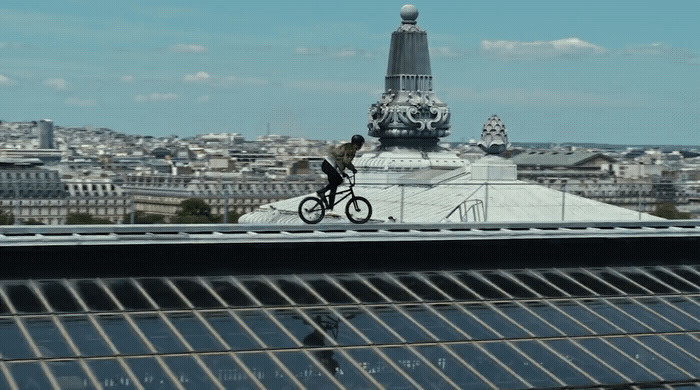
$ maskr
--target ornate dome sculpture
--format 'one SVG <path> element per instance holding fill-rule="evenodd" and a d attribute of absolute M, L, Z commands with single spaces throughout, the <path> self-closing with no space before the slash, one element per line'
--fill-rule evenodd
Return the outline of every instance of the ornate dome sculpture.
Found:
<path fill-rule="evenodd" d="M 383 147 L 392 146 L 423 147 L 436 146 L 439 137 L 449 136 L 449 107 L 437 98 L 433 92 L 427 33 L 415 24 L 419 13 L 413 5 L 404 5 L 401 10 L 402 24 L 392 35 L 385 86 L 385 90 L 378 102 L 370 106 L 368 114 L 368 135 L 378 137 Z"/>
<path fill-rule="evenodd" d="M 481 137 L 481 140 L 476 144 L 488 154 L 501 154 L 507 149 L 508 143 L 506 128 L 503 122 L 495 113 L 486 122 L 483 126 Z"/>

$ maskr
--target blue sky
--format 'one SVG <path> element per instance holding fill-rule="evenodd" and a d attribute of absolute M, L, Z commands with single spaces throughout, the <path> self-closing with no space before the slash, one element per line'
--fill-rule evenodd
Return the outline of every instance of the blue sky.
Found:
<path fill-rule="evenodd" d="M 161 136 L 175 134 L 184 137 L 210 132 L 242 132 L 249 140 L 265 133 L 268 122 L 272 133 L 318 139 L 345 139 L 355 133 L 366 134 L 367 109 L 382 93 L 391 33 L 400 25 L 399 10 L 407 1 L 212 1 L 105 1 L 71 0 L 57 1 L 5 0 L 0 4 L 0 121 L 19 121 L 52 118 L 57 125 L 107 127 L 120 132 Z M 507 125 L 511 141 L 640 143 L 647 144 L 700 144 L 700 0 L 478 1 L 412 1 L 419 11 L 418 24 L 428 32 L 435 94 L 451 107 L 452 134 L 447 141 L 461 141 L 479 137 L 484 121 L 497 113 Z"/>

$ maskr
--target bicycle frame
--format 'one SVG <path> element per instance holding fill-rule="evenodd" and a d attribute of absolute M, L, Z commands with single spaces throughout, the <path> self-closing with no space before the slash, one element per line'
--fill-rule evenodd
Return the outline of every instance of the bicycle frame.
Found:
<path fill-rule="evenodd" d="M 341 191 L 337 191 L 336 194 L 336 198 L 333 205 L 331 206 L 333 207 L 349 197 L 355 197 L 354 193 L 353 188 L 355 184 L 355 175 L 353 174 L 352 176 L 348 176 L 348 182 L 349 186 L 348 188 Z"/>

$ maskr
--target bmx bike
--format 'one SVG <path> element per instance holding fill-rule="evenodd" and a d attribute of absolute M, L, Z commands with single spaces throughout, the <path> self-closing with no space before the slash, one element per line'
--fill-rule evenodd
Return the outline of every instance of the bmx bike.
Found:
<path fill-rule="evenodd" d="M 355 184 L 355 175 L 346 175 L 349 184 L 348 188 L 337 192 L 335 203 L 331 206 L 335 206 L 347 198 L 350 198 L 345 207 L 345 213 L 348 219 L 352 222 L 358 224 L 366 223 L 370 218 L 372 214 L 372 206 L 368 200 L 354 194 L 353 188 Z M 327 207 L 323 199 L 314 196 L 310 196 L 303 199 L 300 203 L 298 209 L 298 214 L 303 221 L 308 224 L 314 224 L 318 223 L 324 218 Z"/>

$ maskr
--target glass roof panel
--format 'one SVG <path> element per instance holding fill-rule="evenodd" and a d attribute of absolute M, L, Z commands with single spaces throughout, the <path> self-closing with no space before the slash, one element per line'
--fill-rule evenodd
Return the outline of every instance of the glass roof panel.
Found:
<path fill-rule="evenodd" d="M 237 287 L 228 281 L 222 280 L 212 280 L 211 285 L 213 289 L 221 298 L 225 300 L 230 307 L 238 307 L 253 306 L 254 304 L 248 296 Z"/>
<path fill-rule="evenodd" d="M 214 389 L 215 386 L 209 376 L 207 376 L 201 366 L 195 362 L 193 357 L 187 356 L 177 356 L 173 357 L 164 357 L 163 359 L 178 380 L 185 388 L 200 389 Z"/>
<path fill-rule="evenodd" d="M 320 368 L 304 353 L 300 351 L 286 352 L 281 352 L 274 354 L 294 375 L 305 387 L 312 389 L 333 389 L 338 387 L 327 375 L 336 375 L 339 367 L 337 361 L 333 358 L 334 352 L 331 350 L 321 350 L 314 352 L 315 357 L 321 364 L 325 368 Z"/>
<path fill-rule="evenodd" d="M 314 308 L 305 310 L 305 313 L 311 318 L 331 337 L 341 346 L 350 345 L 364 345 L 367 343 L 358 334 L 336 315 L 329 310 L 324 308 Z M 302 340 L 303 345 L 328 345 L 327 340 L 316 333 L 311 337 L 305 336 Z M 344 317 L 352 319 L 362 311 L 356 308 L 347 308 L 339 312 Z"/>
<path fill-rule="evenodd" d="M 672 303 L 679 302 L 683 306 L 686 302 L 691 303 L 681 297 L 671 296 L 663 299 L 642 297 L 635 299 L 641 304 L 649 308 L 661 316 L 684 330 L 700 330 L 700 317 L 692 317 L 678 310 L 678 308 Z M 697 307 L 700 315 L 700 306 L 693 305 Z M 694 308 L 690 308 L 691 312 Z"/>
<path fill-rule="evenodd" d="M 442 389 L 448 389 L 453 387 L 449 383 L 434 370 L 430 367 L 413 352 L 407 348 L 403 347 L 386 347 L 379 350 L 388 356 L 387 357 L 398 365 L 403 371 L 420 385 L 425 388 Z"/>
<path fill-rule="evenodd" d="M 65 340 L 52 320 L 46 317 L 38 318 L 30 318 L 22 318 L 22 321 L 29 332 L 43 357 L 70 357 L 75 356 L 69 347 Z"/>
<path fill-rule="evenodd" d="M 596 355 L 599 359 L 604 361 L 629 378 L 634 378 L 634 380 L 640 382 L 656 381 L 659 379 L 638 364 L 640 361 L 634 361 L 623 355 L 602 340 L 593 339 L 583 339 L 577 340 L 578 343 L 592 353 Z"/>
<path fill-rule="evenodd" d="M 286 348 L 298 346 L 292 339 L 291 339 L 261 310 L 242 310 L 237 312 L 242 321 L 251 329 L 252 329 L 259 338 L 270 348 Z"/>
<path fill-rule="evenodd" d="M 417 351 L 432 363 L 460 388 L 465 389 L 490 389 L 491 387 L 477 376 L 473 372 L 460 362 L 442 346 L 436 345 L 431 345 L 427 346 L 418 346 L 414 347 Z"/>
<path fill-rule="evenodd" d="M 186 348 L 182 344 L 176 337 L 161 318 L 161 317 L 156 314 L 138 314 L 136 315 L 131 315 L 134 321 L 146 337 L 152 344 L 155 348 L 157 352 L 166 353 L 185 352 Z"/>
<path fill-rule="evenodd" d="M 560 289 L 575 297 L 584 296 L 588 296 L 592 295 L 590 291 L 566 277 L 558 273 L 552 272 L 542 272 L 541 275 L 545 277 L 548 281 Z M 586 283 L 581 283 L 585 286 L 588 287 Z"/>
<path fill-rule="evenodd" d="M 202 355 L 201 358 L 208 368 L 221 384 L 227 388 L 236 389 L 252 389 L 256 387 L 254 383 L 230 355 L 222 355 L 216 354 L 214 355 Z"/>
<path fill-rule="evenodd" d="M 676 335 L 672 334 L 666 336 L 667 339 L 692 356 L 698 357 L 697 351 L 700 350 L 700 335 L 696 334 L 695 333 L 695 337 L 688 334 L 680 334 Z M 696 372 L 700 371 L 700 365 L 695 371 Z"/>
<path fill-rule="evenodd" d="M 436 341 L 435 339 L 427 334 L 404 315 L 393 307 L 382 305 L 380 306 L 374 306 L 369 308 L 380 320 L 390 327 L 408 342 L 419 342 Z"/>
<path fill-rule="evenodd" d="M 39 363 L 35 362 L 30 362 L 26 363 L 8 363 L 9 370 L 16 383 L 20 389 L 48 389 L 52 388 L 50 383 Z"/>
<path fill-rule="evenodd" d="M 635 270 L 621 270 L 620 273 L 645 288 L 650 290 L 654 293 L 661 294 L 669 293 L 673 293 L 674 291 L 668 287 L 660 283 L 656 280 L 642 273 Z"/>
<path fill-rule="evenodd" d="M 522 272 L 516 272 L 512 274 L 520 280 L 530 288 L 539 294 L 544 297 L 562 297 L 566 295 L 549 283 L 532 275 Z"/>
<path fill-rule="evenodd" d="M 516 298 L 531 298 L 537 296 L 534 294 L 522 285 L 515 281 L 500 274 L 496 273 L 488 272 L 484 272 L 483 276 L 503 290 L 512 296 Z"/>
<path fill-rule="evenodd" d="M 367 389 L 376 388 L 363 372 L 361 368 L 357 368 L 351 361 L 347 359 L 345 355 L 336 351 L 331 350 L 328 352 L 324 352 L 323 356 L 319 356 L 314 351 L 314 356 L 319 360 L 328 359 L 324 362 L 322 364 L 330 370 L 337 364 L 337 368 L 335 378 L 343 385 L 350 389 Z"/>
<path fill-rule="evenodd" d="M 223 312 L 209 312 L 203 313 L 203 316 L 226 342 L 232 350 L 244 350 L 261 348 L 260 346 L 245 330 L 229 313 L 221 311 Z"/>
<path fill-rule="evenodd" d="M 293 389 L 298 388 L 289 377 L 266 353 L 259 352 L 257 353 L 239 353 L 238 355 L 243 362 L 258 380 L 268 389 Z"/>
<path fill-rule="evenodd" d="M 448 347 L 456 352 L 459 356 L 478 372 L 500 389 L 507 389 L 526 388 L 528 386 L 499 365 L 492 359 L 477 347 L 472 344 L 455 344 Z"/>
<path fill-rule="evenodd" d="M 16 310 L 21 313 L 38 313 L 47 311 L 44 305 L 43 305 L 35 294 L 28 286 L 19 284 L 11 284 L 5 286 L 6 292 L 9 299 Z"/>
<path fill-rule="evenodd" d="M 54 311 L 65 312 L 75 312 L 82 311 L 79 305 L 73 296 L 63 284 L 56 281 L 46 281 L 38 283 L 38 284 L 44 296 Z"/>
<path fill-rule="evenodd" d="M 577 316 L 572 316 L 574 319 L 569 318 L 544 301 L 527 301 L 522 303 L 528 308 L 565 334 L 570 336 L 577 335 L 588 335 L 592 333 L 578 323 L 580 320 Z M 539 336 L 543 336 L 548 334 L 552 336 L 560 335 L 562 334 L 557 331 L 548 330 L 552 327 L 546 327 L 542 329 L 543 333 L 535 333 Z M 576 303 L 570 303 L 574 305 Z"/>
<path fill-rule="evenodd" d="M 121 354 L 142 354 L 149 353 L 148 349 L 138 336 L 136 332 L 122 315 L 101 315 L 96 317 L 100 325 Z"/>
<path fill-rule="evenodd" d="M 469 288 L 480 296 L 484 298 L 491 299 L 508 298 L 504 294 L 488 284 L 482 280 L 468 273 L 464 272 L 457 272 L 453 274 L 463 283 Z"/>
<path fill-rule="evenodd" d="M 398 285 L 390 279 L 379 276 L 373 276 L 369 275 L 371 276 L 366 276 L 367 280 L 386 296 L 393 301 L 402 302 L 409 302 L 416 301 L 416 298 L 411 295 L 403 288 Z"/>
<path fill-rule="evenodd" d="M 494 339 L 500 338 L 499 336 L 471 316 L 460 309 L 455 305 L 434 305 L 433 307 L 450 322 L 458 327 L 473 339 L 481 340 Z"/>
<path fill-rule="evenodd" d="M 193 314 L 188 312 L 189 313 L 172 313 L 167 315 L 168 318 L 174 326 L 195 351 L 219 351 L 225 349 L 214 337 L 200 320 L 200 319 Z"/>
<path fill-rule="evenodd" d="M 538 341 L 520 341 L 513 344 L 540 365 L 556 376 L 560 380 L 569 386 L 588 386 L 595 383 L 551 351 Z"/>
<path fill-rule="evenodd" d="M 93 389 L 95 388 L 87 375 L 77 361 L 54 361 L 46 363 L 53 374 L 56 381 L 61 389 Z"/>
<path fill-rule="evenodd" d="M 106 281 L 106 284 L 125 309 L 130 310 L 144 310 L 153 309 L 153 307 L 141 292 L 134 285 L 131 280 L 123 279 Z"/>
<path fill-rule="evenodd" d="M 618 328 L 595 315 L 595 313 L 586 308 L 597 305 L 598 307 L 605 304 L 596 299 L 585 299 L 580 301 L 582 305 L 570 300 L 556 301 L 552 301 L 552 304 L 599 335 L 612 334 L 616 334 L 621 332 Z M 564 324 L 571 321 L 563 315 L 557 315 L 554 311 L 550 314 L 552 315 L 545 317 L 569 335 L 582 335 L 589 334 L 589 332 L 574 322 L 574 327 Z"/>
<path fill-rule="evenodd" d="M 610 272 L 605 271 L 597 273 L 597 277 L 598 276 L 610 284 L 628 294 L 649 294 L 646 290 L 639 286 L 617 275 Z"/>
<path fill-rule="evenodd" d="M 83 356 L 101 356 L 112 355 L 112 352 L 103 338 L 99 334 L 97 330 L 86 316 L 65 316 L 60 319 L 65 328 Z"/>
<path fill-rule="evenodd" d="M 322 302 L 315 296 L 304 286 L 296 282 L 283 278 L 277 278 L 273 280 L 277 285 L 285 294 L 293 299 L 295 303 L 300 304 L 317 304 Z"/>
<path fill-rule="evenodd" d="M 364 310 L 353 307 L 343 307 L 338 309 L 338 312 L 345 317 L 348 321 L 353 326 L 368 339 L 375 344 L 392 343 L 400 342 L 400 340 Z"/>
<path fill-rule="evenodd" d="M 452 298 L 458 300 L 469 300 L 478 299 L 476 296 L 461 286 L 456 282 L 448 277 L 441 274 L 427 273 L 426 276 L 436 287 L 447 294 Z"/>
<path fill-rule="evenodd" d="M 0 357 L 7 359 L 18 359 L 34 357 L 34 354 L 31 350 L 25 338 L 14 320 L 10 318 L 0 318 L 0 333 L 2 336 L 2 342 L 0 342 Z"/>
<path fill-rule="evenodd" d="M 629 314 L 634 318 L 656 331 L 667 332 L 671 332 L 681 330 L 680 328 L 665 320 L 657 314 L 653 313 L 638 303 L 630 299 L 624 298 L 609 299 L 612 304 Z"/>
<path fill-rule="evenodd" d="M 695 377 L 700 377 L 700 362 L 697 357 L 690 356 L 682 350 L 660 336 L 640 336 L 634 338 L 654 351 L 688 372 Z"/>
<path fill-rule="evenodd" d="M 448 299 L 445 296 L 439 292 L 422 280 L 412 275 L 401 275 L 397 277 L 397 278 L 401 283 L 422 299 L 426 301 L 444 301 Z"/>
<path fill-rule="evenodd" d="M 536 336 L 543 337 L 561 336 L 563 334 L 551 326 L 523 307 L 514 302 L 497 302 L 493 304 L 503 312 L 503 313 L 514 321 L 528 330 Z M 543 317 L 540 313 L 535 310 L 541 309 L 547 310 L 552 309 L 539 302 L 528 302 L 527 308 L 533 308 L 537 314 Z"/>
<path fill-rule="evenodd" d="M 694 379 L 685 375 L 655 354 L 651 352 L 633 339 L 629 337 L 615 337 L 607 339 L 609 342 L 632 358 L 652 371 L 665 380 L 681 380 Z M 636 375 L 634 378 L 638 378 Z"/>
<path fill-rule="evenodd" d="M 419 323 L 435 336 L 441 341 L 452 341 L 465 339 L 465 336 L 451 326 L 444 320 L 429 310 L 427 306 L 423 305 L 408 305 L 402 307 L 406 313 Z"/>
<path fill-rule="evenodd" d="M 254 297 L 264 305 L 290 305 L 290 303 L 276 291 L 266 283 L 260 280 L 252 279 L 242 280 L 243 284 Z"/>
<path fill-rule="evenodd" d="M 109 359 L 103 359 L 95 360 L 87 360 L 88 367 L 92 370 L 96 377 L 98 382 L 105 388 L 110 389 L 129 389 L 136 388 L 135 384 L 127 374 L 117 360 Z"/>
<path fill-rule="evenodd" d="M 687 296 L 685 300 L 674 301 L 674 304 L 678 307 L 683 310 L 694 318 L 700 320 L 700 297 Z"/>
<path fill-rule="evenodd" d="M 276 319 L 283 326 L 298 340 L 302 342 L 305 345 L 318 346 L 327 345 L 328 341 L 324 335 L 319 332 L 303 317 L 296 310 L 290 309 L 275 309 L 269 311 Z"/>
<path fill-rule="evenodd" d="M 370 304 L 375 303 L 385 302 L 387 301 L 383 298 L 368 286 L 361 281 L 356 278 L 344 277 L 338 277 L 337 279 L 339 283 L 346 289 L 355 297 L 362 302 Z"/>
<path fill-rule="evenodd" d="M 506 338 L 514 338 L 529 337 L 530 335 L 525 331 L 507 319 L 494 309 L 483 303 L 474 303 L 472 304 L 464 304 L 463 307 L 475 316 L 487 324 L 493 329 L 498 332 Z"/>
<path fill-rule="evenodd" d="M 0 388 L 6 389 L 10 389 L 11 387 L 5 375 L 0 372 Z"/>
<path fill-rule="evenodd" d="M 662 281 L 668 285 L 682 292 L 696 292 L 700 291 L 700 288 L 696 287 L 672 273 L 669 273 L 659 269 L 644 269 L 656 278 Z"/>
<path fill-rule="evenodd" d="M 125 360 L 128 365 L 142 385 L 146 388 L 156 388 L 162 390 L 176 389 L 176 386 L 166 374 L 155 358 L 130 358 Z"/>
<path fill-rule="evenodd" d="M 354 301 L 345 293 L 339 288 L 327 280 L 320 277 L 313 277 L 309 276 L 304 278 L 305 282 L 309 284 L 314 290 L 328 302 L 332 304 L 336 304 L 353 303 Z"/>
<path fill-rule="evenodd" d="M 373 350 L 370 348 L 349 349 L 347 353 L 379 383 L 385 388 L 394 389 L 410 389 L 414 388 L 401 373 L 397 372 L 391 365 Z"/>
<path fill-rule="evenodd" d="M 543 342 L 556 351 L 572 364 L 588 374 L 590 376 L 594 378 L 600 383 L 623 383 L 627 381 L 597 360 L 586 353 L 569 340 L 551 340 Z"/>
<path fill-rule="evenodd" d="M 699 286 L 700 288 L 700 276 L 697 272 L 693 272 L 689 270 L 681 268 L 676 268 L 678 269 L 672 269 L 673 272 L 681 277 L 695 286 Z"/>
<path fill-rule="evenodd" d="M 585 286 L 589 289 L 600 295 L 620 295 L 620 293 L 607 284 L 596 278 L 586 273 L 580 272 L 571 272 L 567 274 Z"/>
<path fill-rule="evenodd" d="M 218 308 L 222 307 L 218 300 L 213 296 L 209 292 L 205 287 L 196 280 L 188 279 L 177 279 L 173 280 L 173 281 L 178 290 L 184 295 L 195 308 Z"/>
<path fill-rule="evenodd" d="M 505 343 L 485 343 L 481 346 L 497 359 L 514 371 L 515 373 L 535 387 L 555 387 L 560 384 L 546 373 L 539 367 L 528 360 L 509 345 Z"/>
<path fill-rule="evenodd" d="M 115 310 L 116 306 L 112 300 L 102 288 L 93 281 L 86 280 L 76 281 L 75 285 L 82 300 L 83 300 L 90 310 L 101 311 L 106 311 Z"/>
<path fill-rule="evenodd" d="M 642 333 L 647 332 L 650 330 L 642 324 L 629 317 L 617 308 L 603 301 L 586 301 L 586 307 L 590 309 L 627 333 Z"/>
<path fill-rule="evenodd" d="M 151 298 L 155 301 L 159 308 L 164 309 L 183 309 L 188 307 L 177 295 L 163 280 L 155 278 L 148 278 L 146 279 L 139 279 L 138 281 Z"/>

